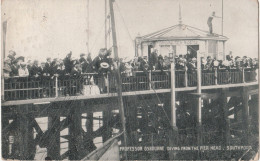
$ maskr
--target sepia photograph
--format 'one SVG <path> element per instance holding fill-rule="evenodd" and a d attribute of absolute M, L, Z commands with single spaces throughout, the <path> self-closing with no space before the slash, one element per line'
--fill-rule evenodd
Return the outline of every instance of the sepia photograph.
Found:
<path fill-rule="evenodd" d="M 122 160 L 229 160 L 233 161 L 250 160 L 259 160 L 259 69 L 259 2 L 254 0 L 60 0 L 1 0 L 1 160 L 101 160 L 117 161 Z"/>

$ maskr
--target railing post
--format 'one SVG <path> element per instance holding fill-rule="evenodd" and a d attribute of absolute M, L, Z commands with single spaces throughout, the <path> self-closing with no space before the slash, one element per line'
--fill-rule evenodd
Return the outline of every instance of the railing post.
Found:
<path fill-rule="evenodd" d="M 218 83 L 218 77 L 217 68 L 215 68 L 214 73 L 215 81 L 215 85 L 219 84 Z"/>
<path fill-rule="evenodd" d="M 149 89 L 152 90 L 152 71 L 149 71 L 149 79 L 148 77 L 149 81 L 148 79 L 149 83 Z"/>
<path fill-rule="evenodd" d="M 109 76 L 111 74 L 107 73 L 107 93 L 111 92 L 110 91 L 110 87 Z"/>
<path fill-rule="evenodd" d="M 55 76 L 55 97 L 58 97 L 58 76 Z"/>
<path fill-rule="evenodd" d="M 245 83 L 245 71 L 243 66 L 242 71 L 242 83 Z"/>
<path fill-rule="evenodd" d="M 188 77 L 187 70 L 187 66 L 185 65 L 184 79 L 184 80 L 185 85 L 184 83 L 185 87 L 188 87 Z"/>

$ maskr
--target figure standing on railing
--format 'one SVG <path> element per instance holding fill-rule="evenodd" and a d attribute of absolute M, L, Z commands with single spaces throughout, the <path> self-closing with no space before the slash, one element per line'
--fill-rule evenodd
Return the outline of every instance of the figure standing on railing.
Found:
<path fill-rule="evenodd" d="M 212 34 L 213 34 L 213 27 L 212 22 L 213 18 L 220 18 L 222 17 L 215 16 L 215 12 L 212 12 L 212 15 L 210 15 L 207 21 L 207 22 L 209 29 L 209 33 Z"/>

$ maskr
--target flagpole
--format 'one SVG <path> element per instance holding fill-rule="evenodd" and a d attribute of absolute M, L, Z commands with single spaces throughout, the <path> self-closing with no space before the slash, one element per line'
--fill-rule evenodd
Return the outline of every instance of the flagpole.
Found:
<path fill-rule="evenodd" d="M 223 13 L 223 0 L 222 1 L 222 27 L 221 32 L 223 36 L 223 18 L 224 14 Z"/>

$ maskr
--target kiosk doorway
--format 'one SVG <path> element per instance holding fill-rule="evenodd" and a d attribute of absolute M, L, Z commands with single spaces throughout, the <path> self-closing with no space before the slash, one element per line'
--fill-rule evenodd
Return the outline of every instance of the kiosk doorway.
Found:
<path fill-rule="evenodd" d="M 187 48 L 187 53 L 189 49 L 191 53 L 191 55 L 192 55 L 197 58 L 197 52 L 199 49 L 199 45 L 188 45 Z"/>

